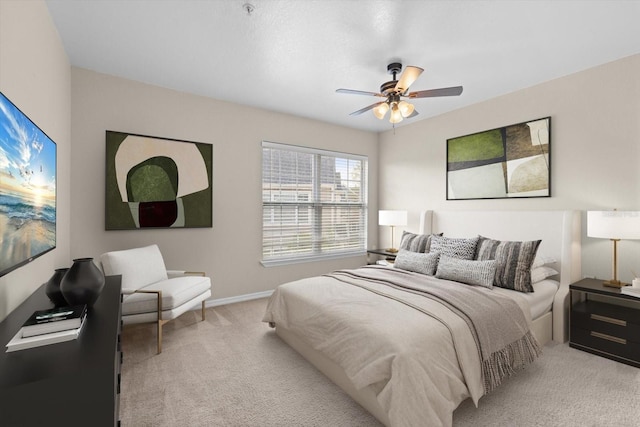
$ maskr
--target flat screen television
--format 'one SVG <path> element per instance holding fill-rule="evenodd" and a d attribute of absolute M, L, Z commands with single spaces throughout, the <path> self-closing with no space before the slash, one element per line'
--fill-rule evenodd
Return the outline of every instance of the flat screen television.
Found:
<path fill-rule="evenodd" d="M 54 249 L 56 244 L 56 144 L 14 104 L 0 91 L 0 277 L 28 263 L 34 259 Z"/>

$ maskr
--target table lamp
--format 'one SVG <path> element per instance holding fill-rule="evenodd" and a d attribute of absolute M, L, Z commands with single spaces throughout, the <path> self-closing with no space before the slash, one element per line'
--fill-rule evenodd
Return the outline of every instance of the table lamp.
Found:
<path fill-rule="evenodd" d="M 384 226 L 391 226 L 391 248 L 386 249 L 387 252 L 395 253 L 399 251 L 394 246 L 394 226 L 407 226 L 407 211 L 397 210 L 379 210 L 379 225 Z"/>
<path fill-rule="evenodd" d="M 613 242 L 613 279 L 603 282 L 604 286 L 615 287 L 622 287 L 627 285 L 619 280 L 617 276 L 617 244 L 620 239 L 640 239 L 640 212 L 636 211 L 612 211 L 587 211 L 587 237 L 608 238 Z"/>

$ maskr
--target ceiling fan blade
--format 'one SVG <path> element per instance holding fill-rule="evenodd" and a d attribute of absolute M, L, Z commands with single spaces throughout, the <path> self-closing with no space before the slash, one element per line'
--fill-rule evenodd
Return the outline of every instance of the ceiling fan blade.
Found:
<path fill-rule="evenodd" d="M 351 94 L 362 95 L 375 96 L 384 97 L 385 95 L 378 93 L 366 91 L 347 89 L 346 89 L 341 88 L 336 90 L 337 93 Z"/>
<path fill-rule="evenodd" d="M 414 109 L 414 111 L 407 117 L 405 118 L 412 118 L 420 114 L 419 113 L 418 111 Z"/>
<path fill-rule="evenodd" d="M 359 115 L 367 111 L 371 110 L 381 104 L 385 103 L 387 101 L 383 101 L 381 102 L 375 103 L 354 112 L 350 113 L 351 116 Z"/>
<path fill-rule="evenodd" d="M 404 70 L 399 80 L 396 85 L 395 90 L 403 94 L 408 90 L 410 86 L 414 83 L 424 70 L 422 68 L 413 66 L 407 66 Z"/>
<path fill-rule="evenodd" d="M 412 92 L 407 95 L 410 98 L 423 98 L 430 97 L 453 96 L 457 96 L 461 94 L 463 90 L 463 86 L 455 86 L 457 87 L 452 87 L 436 89 L 427 90 Z"/>

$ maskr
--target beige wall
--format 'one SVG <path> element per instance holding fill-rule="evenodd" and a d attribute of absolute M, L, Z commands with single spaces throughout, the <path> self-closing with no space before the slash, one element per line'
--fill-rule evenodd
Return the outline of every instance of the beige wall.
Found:
<path fill-rule="evenodd" d="M 40 1 L 1 0 L 0 5 L 0 90 L 51 138 L 57 143 L 57 249 L 0 278 L 0 320 L 16 307 L 53 274 L 55 268 L 68 265 L 70 248 L 69 214 L 70 186 L 70 65 L 45 3 Z"/>
<path fill-rule="evenodd" d="M 365 257 L 266 268 L 261 265 L 261 141 L 265 140 L 361 154 L 369 157 L 370 236 L 377 237 L 377 134 L 360 131 L 174 91 L 72 67 L 72 208 L 71 219 L 72 257 L 99 256 L 102 252 L 156 243 L 160 246 L 168 268 L 204 271 L 213 278 L 214 299 L 227 298 L 270 290 L 286 281 L 322 273 L 338 268 L 354 267 L 365 263 Z M 122 231 L 104 231 L 105 130 L 119 131 L 213 144 L 213 228 Z"/>
<path fill-rule="evenodd" d="M 622 210 L 640 210 L 640 54 L 627 58 L 490 100 L 437 117 L 414 123 L 380 135 L 379 208 L 384 209 L 407 209 L 410 213 L 410 222 L 416 226 L 420 209 L 454 210 L 509 210 L 542 209 L 607 210 L 615 208 Z M 552 116 L 551 149 L 552 197 L 511 200 L 446 201 L 446 139 L 546 116 Z M 583 213 L 583 275 L 611 279 L 611 243 L 606 240 L 587 238 L 585 228 L 586 214 Z M 620 278 L 630 282 L 633 268 L 640 274 L 640 241 L 622 241 L 619 245 L 620 259 Z M 380 240 L 383 245 L 389 240 L 387 230 L 380 230 Z M 418 110 L 421 102 L 437 102 L 437 100 L 415 101 Z"/>
<path fill-rule="evenodd" d="M 97 256 L 105 251 L 158 242 L 170 267 L 205 271 L 214 278 L 214 298 L 225 298 L 269 290 L 285 281 L 364 263 L 364 257 L 270 268 L 260 266 L 261 217 L 260 212 L 260 140 L 267 140 L 369 155 L 370 185 L 369 246 L 374 247 L 379 234 L 382 247 L 390 244 L 388 230 L 377 227 L 377 209 L 407 209 L 410 213 L 410 228 L 416 228 L 421 209 L 579 209 L 619 209 L 640 210 L 640 152 L 640 54 L 430 119 L 420 121 L 379 135 L 190 95 L 69 67 L 69 62 L 43 1 L 1 0 L 0 5 L 0 89 L 58 143 L 58 196 L 57 249 L 0 279 L 0 320 L 12 310 L 52 274 L 55 268 L 69 265 L 73 257 Z M 214 144 L 214 227 L 210 229 L 123 231 L 104 231 L 104 130 L 114 130 Z M 445 201 L 445 140 L 449 138 L 548 115 L 552 116 L 552 198 L 513 200 Z M 583 275 L 610 277 L 611 243 L 583 237 Z M 622 280 L 630 280 L 632 268 L 640 270 L 640 242 L 620 242 Z"/>

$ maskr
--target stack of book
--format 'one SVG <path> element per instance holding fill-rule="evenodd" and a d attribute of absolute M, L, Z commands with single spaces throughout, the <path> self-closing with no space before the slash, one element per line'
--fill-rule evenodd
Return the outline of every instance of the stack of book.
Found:
<path fill-rule="evenodd" d="M 636 287 L 628 286 L 626 286 L 621 288 L 621 293 L 623 294 L 632 296 L 640 298 L 640 288 Z"/>
<path fill-rule="evenodd" d="M 77 306 L 57 307 L 52 309 L 36 311 L 32 315 L 23 325 L 13 338 L 6 345 L 6 352 L 10 352 L 30 348 L 76 339 L 79 335 L 87 315 L 87 305 L 79 305 Z"/>

